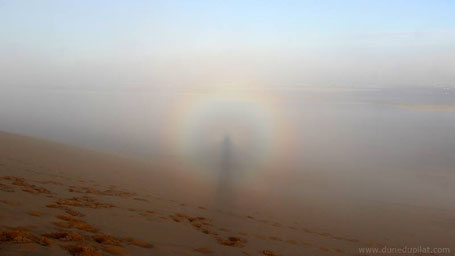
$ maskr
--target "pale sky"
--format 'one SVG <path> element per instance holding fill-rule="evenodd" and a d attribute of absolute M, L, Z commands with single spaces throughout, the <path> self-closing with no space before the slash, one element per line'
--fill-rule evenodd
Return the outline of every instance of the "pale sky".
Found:
<path fill-rule="evenodd" d="M 302 86 L 321 87 L 330 86 L 347 87 L 440 86 L 455 87 L 455 1 L 409 1 L 403 0 L 351 1 L 151 1 L 77 0 L 73 1 L 47 0 L 40 1 L 0 0 L 0 87 L 70 88 L 74 89 L 126 87 L 154 88 L 158 87 L 263 86 L 296 87 Z"/>

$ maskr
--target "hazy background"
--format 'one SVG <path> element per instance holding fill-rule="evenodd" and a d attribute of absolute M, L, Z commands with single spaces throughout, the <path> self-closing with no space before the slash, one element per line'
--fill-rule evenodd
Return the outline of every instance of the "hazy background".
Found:
<path fill-rule="evenodd" d="M 1 86 L 90 90 L 96 87 L 108 88 L 129 87 L 240 86 L 340 86 L 355 87 L 400 86 L 453 86 L 455 59 L 455 3 L 451 1 L 207 1 L 112 1 L 108 0 L 88 1 L 2 1 L 0 3 L 0 54 Z"/>
<path fill-rule="evenodd" d="M 303 199 L 305 189 L 363 200 L 453 208 L 455 153 L 455 1 L 104 1 L 0 1 L 0 130 L 24 134 L 147 160 L 179 162 L 184 169 L 208 180 L 228 174 L 229 184 L 244 183 L 254 189 L 288 193 Z"/>

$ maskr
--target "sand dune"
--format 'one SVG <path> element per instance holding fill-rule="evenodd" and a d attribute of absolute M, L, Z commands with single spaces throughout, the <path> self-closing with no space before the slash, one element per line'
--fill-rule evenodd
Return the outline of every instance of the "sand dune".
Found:
<path fill-rule="evenodd" d="M 450 237 L 454 237 L 453 228 L 444 228 L 434 224 L 435 217 L 446 220 L 453 212 L 388 205 L 382 205 L 366 209 L 343 203 L 322 206 L 333 214 L 315 216 L 310 214 L 317 206 L 303 202 L 304 209 L 281 206 L 273 215 L 259 209 L 252 211 L 246 208 L 219 209 L 203 196 L 210 191 L 188 175 L 181 179 L 177 171 L 171 171 L 173 164 L 157 166 L 152 163 L 146 163 L 7 133 L 0 133 L 0 255 L 73 255 L 77 256 L 98 255 L 320 255 L 359 255 L 359 247 L 409 246 L 423 244 L 427 246 L 450 245 Z M 407 232 L 399 232 L 386 228 L 392 226 Z M 301 213 L 302 218 L 294 219 L 287 217 Z M 343 204 L 352 211 L 341 210 Z M 334 221 L 341 221 L 338 226 L 331 225 Z M 279 205 L 269 201 L 271 208 Z M 369 212 L 369 218 L 365 218 L 365 212 Z M 375 218 L 375 225 L 369 222 Z M 244 196 L 254 198 L 254 194 Z"/>

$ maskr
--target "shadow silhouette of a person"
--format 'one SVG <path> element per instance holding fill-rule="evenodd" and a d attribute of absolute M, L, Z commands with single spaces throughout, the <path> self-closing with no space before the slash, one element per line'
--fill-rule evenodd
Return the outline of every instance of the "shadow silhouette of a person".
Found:
<path fill-rule="evenodd" d="M 225 206 L 231 204 L 233 199 L 233 169 L 234 165 L 233 152 L 233 148 L 231 140 L 229 135 L 226 135 L 221 145 L 221 155 L 219 172 L 217 193 L 216 197 L 217 201 L 217 204 L 223 205 Z"/>

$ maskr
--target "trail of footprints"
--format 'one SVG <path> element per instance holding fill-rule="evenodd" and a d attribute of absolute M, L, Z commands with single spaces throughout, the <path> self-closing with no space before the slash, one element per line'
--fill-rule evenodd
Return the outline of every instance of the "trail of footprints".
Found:
<path fill-rule="evenodd" d="M 148 203 L 150 196 L 139 197 L 136 193 L 120 190 L 113 186 L 103 189 L 93 188 L 98 186 L 69 186 L 67 190 L 76 196 L 65 198 L 60 198 L 42 185 L 65 186 L 62 182 L 52 180 L 32 181 L 40 185 L 35 185 L 21 177 L 9 176 L 0 177 L 0 193 L 12 193 L 18 190 L 31 194 L 45 196 L 55 201 L 44 206 L 47 208 L 59 210 L 60 214 L 55 214 L 55 220 L 51 223 L 56 229 L 52 232 L 40 232 L 33 228 L 21 227 L 0 229 L 0 243 L 25 244 L 36 244 L 40 246 L 59 246 L 74 256 L 128 255 L 129 254 L 125 246 L 134 246 L 146 249 L 153 249 L 154 245 L 148 242 L 127 237 L 117 237 L 101 232 L 94 226 L 84 221 L 84 214 L 74 208 L 98 209 L 119 208 L 135 213 L 130 217 L 143 217 L 149 219 L 171 221 L 192 227 L 197 231 L 212 237 L 219 244 L 240 249 L 245 247 L 248 241 L 245 237 L 252 239 L 266 240 L 274 242 L 286 243 L 290 245 L 317 249 L 326 252 L 330 255 L 334 253 L 345 254 L 344 250 L 340 248 L 328 248 L 296 239 L 285 239 L 275 236 L 268 236 L 260 234 L 249 234 L 242 232 L 237 232 L 240 236 L 223 234 L 233 232 L 228 229 L 215 226 L 212 219 L 200 216 L 192 216 L 181 213 L 166 214 L 148 209 L 123 208 L 109 203 L 97 200 L 94 196 L 111 196 L 127 198 Z M 245 216 L 228 213 L 236 218 L 243 218 L 249 221 L 258 222 L 277 228 L 287 228 L 326 238 L 372 246 L 371 243 L 362 242 L 357 239 L 338 236 L 325 232 L 319 232 L 303 227 L 295 226 L 284 226 L 277 222 L 260 219 L 250 215 Z M 254 255 L 279 256 L 278 252 L 265 249 Z M 208 248 L 194 248 L 194 251 L 203 254 L 213 254 L 212 250 Z M 0 200 L 0 205 L 14 207 L 19 203 L 6 200 Z M 30 216 L 38 218 L 42 215 L 38 210 L 25 212 Z M 181 207 L 190 207 L 187 203 L 183 203 L 172 200 L 167 200 Z M 253 255 L 249 252 L 241 250 L 242 255 Z M 196 206 L 198 210 L 208 210 L 202 206 Z M 155 200 L 166 200 L 160 197 L 154 197 Z M 80 183 L 86 183 L 86 180 L 79 180 Z M 62 178 L 58 174 L 53 177 Z"/>
<path fill-rule="evenodd" d="M 95 209 L 100 208 L 111 208 L 116 206 L 111 204 L 100 202 L 94 198 L 84 195 L 79 197 L 65 198 L 50 197 L 56 199 L 55 203 L 47 205 L 44 207 L 58 209 L 64 211 L 67 215 L 60 214 L 56 216 L 56 220 L 51 223 L 56 227 L 55 232 L 45 233 L 37 231 L 33 228 L 22 227 L 8 228 L 5 230 L 0 230 L 0 242 L 14 244 L 36 244 L 47 247 L 56 245 L 61 247 L 71 255 L 80 256 L 99 256 L 104 255 L 101 251 L 116 255 L 128 255 L 127 251 L 122 246 L 127 245 L 136 246 L 149 249 L 154 247 L 148 242 L 130 238 L 117 238 L 101 232 L 92 225 L 79 218 L 85 216 L 71 207 L 79 207 Z M 36 195 L 44 194 L 47 196 L 54 195 L 51 191 L 45 188 L 26 182 L 24 178 L 12 176 L 4 176 L 0 178 L 0 184 L 1 191 L 11 193 L 19 189 L 25 192 Z M 33 217 L 41 217 L 41 212 L 34 210 L 25 213 Z M 19 203 L 6 200 L 1 200 L 2 203 L 9 206 L 17 206 Z M 107 189 L 105 194 L 116 196 L 122 196 L 123 194 L 115 194 L 112 189 Z M 58 182 L 37 182 L 43 184 L 51 184 L 58 185 Z M 88 191 L 96 195 L 97 191 Z M 5 181 L 11 184 L 4 184 Z"/>

